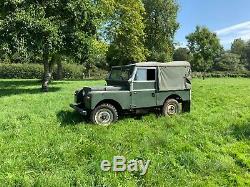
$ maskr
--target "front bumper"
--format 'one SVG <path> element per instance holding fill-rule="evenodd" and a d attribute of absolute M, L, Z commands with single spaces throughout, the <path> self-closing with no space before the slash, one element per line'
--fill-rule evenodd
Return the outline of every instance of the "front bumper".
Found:
<path fill-rule="evenodd" d="M 79 105 L 71 104 L 70 105 L 71 109 L 72 108 L 79 113 L 84 116 L 87 116 L 87 111 L 81 108 L 80 107 Z"/>

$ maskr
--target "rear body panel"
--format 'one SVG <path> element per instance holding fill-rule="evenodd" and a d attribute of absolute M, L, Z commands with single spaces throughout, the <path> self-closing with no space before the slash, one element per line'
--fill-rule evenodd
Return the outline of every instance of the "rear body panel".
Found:
<path fill-rule="evenodd" d="M 165 101 L 166 101 L 166 99 L 173 95 L 178 96 L 180 97 L 182 101 L 190 101 L 191 99 L 191 91 L 189 90 L 182 90 L 178 91 L 169 91 L 159 92 L 156 94 L 157 102 L 157 106 L 163 106 Z"/>

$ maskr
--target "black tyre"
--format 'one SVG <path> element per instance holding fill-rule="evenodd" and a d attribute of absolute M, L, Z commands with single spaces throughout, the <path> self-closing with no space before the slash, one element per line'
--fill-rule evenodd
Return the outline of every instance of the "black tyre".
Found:
<path fill-rule="evenodd" d="M 171 116 L 179 114 L 181 109 L 180 110 L 180 105 L 177 100 L 173 99 L 168 99 L 170 100 L 167 100 L 164 104 L 162 111 L 162 112 L 164 116 Z"/>
<path fill-rule="evenodd" d="M 113 105 L 109 104 L 102 104 L 98 106 L 91 112 L 90 118 L 93 123 L 96 124 L 104 126 L 107 126 L 111 124 L 111 123 L 115 123 L 118 119 L 118 114 L 117 110 Z"/>

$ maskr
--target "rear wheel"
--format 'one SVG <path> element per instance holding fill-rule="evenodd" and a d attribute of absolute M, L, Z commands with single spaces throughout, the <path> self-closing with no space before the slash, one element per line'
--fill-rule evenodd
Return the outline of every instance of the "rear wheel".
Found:
<path fill-rule="evenodd" d="M 104 126 L 107 126 L 111 124 L 112 123 L 116 122 L 118 119 L 118 113 L 116 109 L 113 105 L 109 104 L 102 104 L 98 106 L 91 112 L 90 118 L 93 123 L 96 124 Z"/>
<path fill-rule="evenodd" d="M 173 99 L 168 99 L 170 100 L 167 100 L 164 104 L 162 111 L 163 115 L 166 116 L 171 116 L 176 115 L 180 113 L 180 105 L 177 100 Z"/>

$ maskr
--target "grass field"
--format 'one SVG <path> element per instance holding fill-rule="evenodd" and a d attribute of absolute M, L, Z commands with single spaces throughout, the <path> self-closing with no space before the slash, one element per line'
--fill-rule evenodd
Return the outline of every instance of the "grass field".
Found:
<path fill-rule="evenodd" d="M 124 118 L 115 125 L 107 128 L 88 124 L 69 108 L 69 104 L 73 101 L 73 92 L 78 88 L 89 85 L 105 84 L 103 81 L 96 81 L 54 82 L 50 93 L 40 93 L 40 82 L 33 80 L 0 80 L 0 186 L 12 185 L 21 186 L 67 186 L 71 185 L 84 186 L 224 186 L 250 186 L 250 79 L 213 79 L 201 80 L 195 79 L 193 83 L 192 106 L 192 113 L 170 118 L 158 117 L 153 114 L 145 116 L 140 120 L 132 118 Z M 141 158 L 145 160 L 151 160 L 148 172 L 145 176 L 141 176 L 137 173 L 132 174 L 127 172 L 123 173 L 102 172 L 100 166 L 101 160 L 110 160 L 117 155 L 122 155 L 129 159 Z"/>

